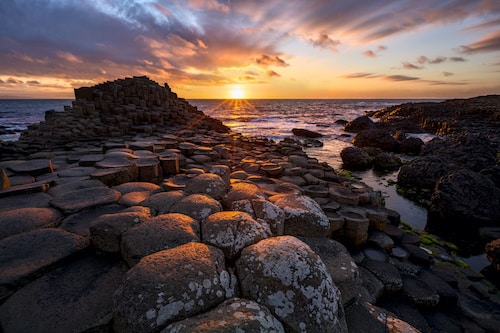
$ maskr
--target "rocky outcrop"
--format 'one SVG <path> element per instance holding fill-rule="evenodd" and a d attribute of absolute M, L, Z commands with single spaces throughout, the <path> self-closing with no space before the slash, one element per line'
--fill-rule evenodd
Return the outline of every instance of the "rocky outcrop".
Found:
<path fill-rule="evenodd" d="M 345 124 L 344 129 L 344 130 L 348 132 L 357 133 L 364 130 L 369 130 L 374 128 L 375 127 L 375 123 L 367 116 L 361 116 Z"/>

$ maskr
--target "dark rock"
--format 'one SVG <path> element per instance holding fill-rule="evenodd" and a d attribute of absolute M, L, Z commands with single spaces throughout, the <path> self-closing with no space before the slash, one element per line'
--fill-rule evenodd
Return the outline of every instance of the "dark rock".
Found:
<path fill-rule="evenodd" d="M 391 264 L 372 260 L 366 259 L 362 261 L 361 265 L 368 270 L 373 274 L 384 284 L 385 290 L 390 292 L 394 291 L 398 291 L 402 289 L 403 284 L 401 276 L 397 269 Z"/>
<path fill-rule="evenodd" d="M 401 141 L 400 146 L 400 152 L 405 154 L 412 155 L 419 155 L 421 151 L 424 144 L 424 142 L 419 138 L 413 137 L 409 137 Z"/>
<path fill-rule="evenodd" d="M 493 183 L 489 177 L 480 174 L 471 170 L 461 169 L 441 178 L 436 184 L 435 190 L 432 196 L 432 202 L 431 211 L 442 219 L 450 221 L 470 221 L 486 223 L 494 223 L 500 220 L 500 189 Z"/>
<path fill-rule="evenodd" d="M 106 214 L 112 214 L 117 213 L 123 210 L 125 208 L 119 205 L 113 204 L 109 205 L 100 207 L 96 207 L 73 214 L 65 218 L 61 223 L 59 227 L 60 229 L 89 238 L 90 234 L 89 228 L 91 223 L 100 216 Z"/>
<path fill-rule="evenodd" d="M 4 299 L 16 290 L 42 274 L 53 268 L 63 260 L 81 251 L 88 246 L 88 242 L 81 237 L 64 231 L 59 229 L 47 228 L 24 233 L 16 235 L 0 240 L 0 269 L 0 301 Z"/>
<path fill-rule="evenodd" d="M 82 210 L 98 206 L 102 206 L 118 202 L 121 195 L 118 191 L 105 187 L 96 187 L 92 188 L 87 188 L 66 193 L 56 197 L 50 202 L 51 206 L 61 210 L 64 214 L 72 214 Z"/>
<path fill-rule="evenodd" d="M 432 308 L 436 306 L 439 302 L 439 295 L 432 288 L 419 278 L 413 275 L 402 273 L 401 276 L 403 282 L 402 293 L 412 302 L 416 305 L 421 307 L 428 308 Z"/>
<path fill-rule="evenodd" d="M 431 271 L 427 269 L 423 269 L 418 273 L 418 277 L 428 285 L 430 286 L 439 294 L 441 303 L 453 304 L 457 299 L 457 291 L 453 288 L 446 282 L 438 276 Z"/>
<path fill-rule="evenodd" d="M 52 228 L 57 226 L 64 216 L 57 210 L 50 208 L 20 208 L 1 213 L 0 214 L 0 239 L 2 239 L 17 234 L 41 228 Z"/>
<path fill-rule="evenodd" d="M 365 300 L 372 303 L 376 302 L 382 295 L 384 291 L 384 285 L 380 279 L 375 275 L 368 270 L 362 266 L 357 266 L 360 273 L 360 277 L 362 282 L 361 294 L 362 295 L 361 300 Z M 364 296 L 363 291 L 366 291 Z"/>
<path fill-rule="evenodd" d="M 407 251 L 411 254 L 410 255 L 409 259 L 415 263 L 421 265 L 426 266 L 430 266 L 433 262 L 433 258 L 429 253 L 418 246 L 411 244 L 403 244 L 402 247 Z"/>
<path fill-rule="evenodd" d="M 401 159 L 397 156 L 391 153 L 388 153 L 384 152 L 379 154 L 378 154 L 374 157 L 373 162 L 374 168 L 380 170 L 397 170 L 402 164 L 402 163 Z"/>
<path fill-rule="evenodd" d="M 161 333 L 191 332 L 196 333 L 210 332 L 231 333 L 240 331 L 245 332 L 269 332 L 284 333 L 284 329 L 281 323 L 272 314 L 267 308 L 255 302 L 249 300 L 237 298 L 233 298 L 226 301 L 211 311 L 171 324 L 161 331 Z"/>
<path fill-rule="evenodd" d="M 486 244 L 485 250 L 487 257 L 488 260 L 493 267 L 499 272 L 500 272 L 500 239 L 496 239 Z"/>
<path fill-rule="evenodd" d="M 361 116 L 345 124 L 344 129 L 344 130 L 348 132 L 357 133 L 363 130 L 368 130 L 373 128 L 374 126 L 374 122 L 367 116 Z"/>
<path fill-rule="evenodd" d="M 140 205 L 151 208 L 155 215 L 159 215 L 164 214 L 169 212 L 172 207 L 180 200 L 184 197 L 183 191 L 169 191 L 165 192 L 156 193 L 152 195 L 148 198 L 140 203 Z"/>
<path fill-rule="evenodd" d="M 411 304 L 407 301 L 398 297 L 384 297 L 376 304 L 379 306 L 395 314 L 399 318 L 404 321 L 408 323 L 422 332 L 430 332 L 430 328 L 424 316 L 414 304 Z"/>
<path fill-rule="evenodd" d="M 34 176 L 38 176 L 47 173 L 54 173 L 53 165 L 51 160 L 41 159 L 37 159 L 35 160 L 15 161 L 11 161 L 7 164 L 7 168 L 17 173 L 22 174 L 28 174 Z"/>
<path fill-rule="evenodd" d="M 339 119 L 335 121 L 335 125 L 336 124 L 344 126 L 348 123 L 348 121 L 343 119 Z"/>
<path fill-rule="evenodd" d="M 308 138 L 318 138 L 324 136 L 320 133 L 316 132 L 305 129 L 295 128 L 293 128 L 292 131 L 293 134 L 297 136 L 300 136 Z"/>
<path fill-rule="evenodd" d="M 263 240 L 244 249 L 240 258 L 236 263 L 236 268 L 240 283 L 242 295 L 268 308 L 282 323 L 287 331 L 293 332 L 312 331 L 326 331 L 347 332 L 345 321 L 340 303 L 339 294 L 324 264 L 318 255 L 311 250 L 307 245 L 296 238 L 291 236 L 281 236 Z M 310 302 L 311 298 L 319 302 Z"/>
<path fill-rule="evenodd" d="M 406 187 L 412 187 L 428 189 L 434 189 L 436 182 L 442 177 L 446 175 L 451 171 L 456 170 L 457 166 L 452 164 L 443 158 L 438 156 L 424 156 L 422 157 L 418 157 L 414 159 L 407 164 L 401 167 L 398 177 L 398 185 Z"/>
<path fill-rule="evenodd" d="M 11 196 L 3 198 L 0 198 L 0 212 L 4 212 L 16 209 L 23 208 L 49 208 L 49 203 L 53 198 L 52 196 L 46 193 L 31 193 L 33 194 L 28 194 Z"/>
<path fill-rule="evenodd" d="M 357 170 L 361 170 L 366 169 L 371 167 L 371 159 L 367 152 L 362 149 L 355 147 L 346 147 L 342 149 L 340 154 L 343 163 L 343 167 L 346 169 Z"/>
<path fill-rule="evenodd" d="M 177 247 L 186 243 L 200 241 L 200 225 L 198 221 L 186 215 L 175 213 L 170 213 L 157 216 L 150 219 L 147 223 L 143 223 L 127 230 L 121 236 L 121 252 L 124 259 L 131 267 L 138 263 L 140 259 L 150 254 L 163 250 Z"/>
<path fill-rule="evenodd" d="M 397 152 L 399 148 L 399 142 L 392 137 L 388 131 L 376 129 L 370 130 L 364 130 L 359 132 L 352 141 L 355 146 L 360 147 L 374 147 L 379 148 L 387 152 Z"/>
<path fill-rule="evenodd" d="M 112 318 L 112 297 L 127 269 L 123 263 L 118 263 L 103 257 L 88 257 L 70 263 L 47 274 L 29 284 L 9 298 L 5 303 L 0 306 L 0 322 L 4 332 L 85 332 L 106 330 Z M 30 314 L 30 319 L 26 321 L 26 311 Z"/>
<path fill-rule="evenodd" d="M 188 243 L 171 249 L 160 251 L 145 257 L 136 265 L 127 272 L 121 286 L 114 295 L 114 332 L 155 332 L 174 322 L 205 312 L 211 309 L 233 295 L 229 288 L 231 275 L 225 270 L 224 257 L 222 251 L 207 245 L 195 242 Z"/>
<path fill-rule="evenodd" d="M 379 248 L 367 247 L 362 249 L 362 252 L 365 258 L 370 260 L 382 262 L 388 262 L 389 258 L 387 254 L 382 250 Z"/>
<path fill-rule="evenodd" d="M 462 333 L 464 332 L 461 326 L 460 322 L 442 312 L 436 311 L 425 312 L 424 315 L 427 321 L 433 332 L 444 333 Z"/>

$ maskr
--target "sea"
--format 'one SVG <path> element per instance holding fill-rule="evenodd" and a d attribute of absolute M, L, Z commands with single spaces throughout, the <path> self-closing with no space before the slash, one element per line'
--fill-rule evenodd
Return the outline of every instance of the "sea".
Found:
<path fill-rule="evenodd" d="M 305 148 L 306 153 L 322 162 L 326 162 L 336 170 L 342 172 L 341 149 L 350 146 L 354 134 L 344 132 L 341 121 L 350 121 L 371 111 L 408 102 L 438 102 L 442 100 L 390 99 L 237 99 L 224 100 L 209 99 L 205 100 L 187 100 L 207 115 L 220 120 L 234 131 L 248 136 L 269 138 L 277 142 L 285 138 L 293 137 L 292 128 L 303 128 L 323 134 L 320 140 L 324 146 Z M 65 105 L 71 105 L 71 100 L 36 99 L 26 100 L 12 100 L 0 100 L 0 140 L 9 141 L 17 141 L 21 132 L 30 125 L 44 120 L 45 111 L 50 110 L 63 111 Z M 417 230 L 425 230 L 427 219 L 427 209 L 399 195 L 395 185 L 398 171 L 382 174 L 370 170 L 361 172 L 351 172 L 352 176 L 381 192 L 384 197 L 386 207 L 398 211 L 401 215 L 401 219 Z M 479 270 L 487 264 L 483 255 L 463 259 L 474 269 Z M 433 135 L 419 135 L 425 141 L 432 139 Z"/>

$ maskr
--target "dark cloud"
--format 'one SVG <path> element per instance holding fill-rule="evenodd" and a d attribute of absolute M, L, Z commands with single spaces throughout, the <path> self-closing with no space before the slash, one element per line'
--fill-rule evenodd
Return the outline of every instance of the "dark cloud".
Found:
<path fill-rule="evenodd" d="M 351 73 L 342 77 L 351 79 L 362 78 L 373 79 L 377 78 L 388 81 L 401 82 L 407 81 L 412 82 L 418 82 L 430 85 L 446 85 L 455 86 L 468 85 L 464 82 L 453 82 L 434 80 L 428 80 L 417 77 L 402 75 L 380 75 L 372 73 Z M 454 73 L 445 72 L 442 74 L 445 76 L 450 76 Z"/>
<path fill-rule="evenodd" d="M 336 52 L 338 51 L 337 46 L 340 45 L 340 41 L 335 39 L 332 39 L 328 34 L 324 33 L 323 33 L 314 38 L 310 38 L 309 41 L 313 46 L 321 48 L 330 50 L 331 51 Z"/>
<path fill-rule="evenodd" d="M 443 72 L 442 75 L 446 77 L 453 76 L 454 74 L 455 73 L 447 72 Z"/>
<path fill-rule="evenodd" d="M 351 73 L 353 74 L 349 74 L 342 76 L 345 78 L 376 78 L 381 76 L 371 73 Z"/>
<path fill-rule="evenodd" d="M 256 64 L 263 66 L 275 66 L 286 67 L 290 65 L 287 63 L 282 59 L 275 55 L 276 56 L 272 56 L 266 55 L 264 54 L 255 60 Z"/>
<path fill-rule="evenodd" d="M 429 59 L 428 57 L 424 56 L 420 56 L 417 58 L 417 62 L 420 64 L 426 64 L 424 63 L 433 64 L 437 64 L 445 62 L 448 59 L 445 57 L 439 56 L 433 59 Z"/>
<path fill-rule="evenodd" d="M 468 49 L 470 49 L 476 52 L 493 52 L 500 51 L 500 29 L 499 31 L 492 33 L 473 43 L 465 47 Z"/>
<path fill-rule="evenodd" d="M 449 57 L 450 61 L 455 62 L 466 62 L 467 60 L 465 58 L 461 57 L 450 57 L 450 59 Z"/>
<path fill-rule="evenodd" d="M 408 62 L 402 62 L 403 68 L 405 69 L 416 70 L 414 69 L 419 70 L 425 68 L 422 66 L 418 66 Z"/>
<path fill-rule="evenodd" d="M 384 79 L 392 81 L 411 81 L 420 80 L 420 78 L 416 77 L 407 76 L 403 75 L 391 75 L 387 76 L 384 76 Z"/>
<path fill-rule="evenodd" d="M 30 80 L 26 82 L 28 85 L 32 85 L 36 86 L 41 84 L 40 81 L 36 80 Z"/>
<path fill-rule="evenodd" d="M 268 77 L 280 77 L 282 76 L 278 73 L 272 70 L 268 70 L 270 71 L 266 71 L 268 72 L 266 73 Z"/>

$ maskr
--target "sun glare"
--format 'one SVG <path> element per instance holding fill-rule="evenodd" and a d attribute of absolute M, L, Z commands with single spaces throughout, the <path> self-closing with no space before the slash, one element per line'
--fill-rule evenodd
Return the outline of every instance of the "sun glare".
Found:
<path fill-rule="evenodd" d="M 230 97 L 233 99 L 240 99 L 244 98 L 244 93 L 240 86 L 236 86 L 234 87 L 233 87 L 230 93 Z"/>

